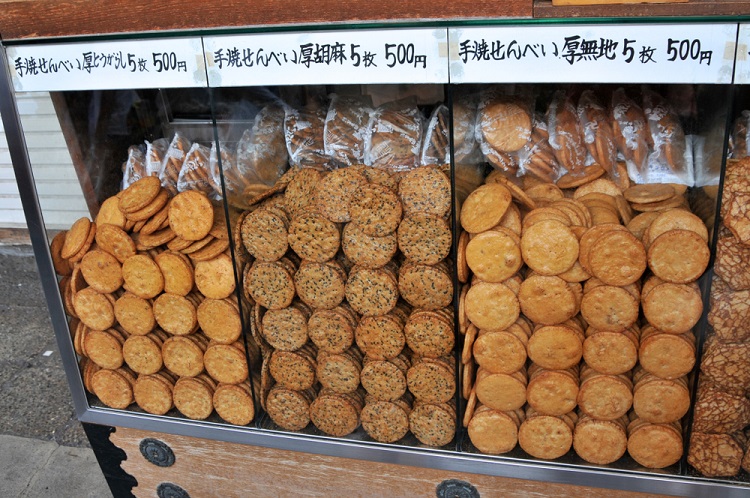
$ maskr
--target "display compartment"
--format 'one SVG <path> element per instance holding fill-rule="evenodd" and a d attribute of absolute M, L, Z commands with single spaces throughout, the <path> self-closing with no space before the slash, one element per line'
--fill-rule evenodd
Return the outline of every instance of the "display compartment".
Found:
<path fill-rule="evenodd" d="M 201 422 L 172 417 L 175 411 L 161 417 L 133 411 L 124 412 L 101 407 L 90 401 L 77 406 L 83 419 L 116 425 L 135 426 L 153 430 L 197 435 L 219 439 L 384 461 L 395 458 L 410 465 L 463 469 L 492 474 L 555 480 L 573 479 L 577 482 L 635 490 L 656 490 L 677 494 L 697 489 L 708 489 L 716 484 L 710 480 L 685 478 L 685 467 L 673 466 L 665 472 L 651 473 L 627 461 L 620 461 L 609 467 L 592 467 L 570 456 L 562 461 L 548 462 L 532 459 L 520 452 L 504 457 L 491 457 L 474 452 L 465 431 L 459 431 L 459 438 L 440 450 L 424 448 L 414 437 L 402 440 L 403 445 L 390 445 L 371 442 L 362 429 L 343 440 L 331 438 L 314 429 L 293 434 L 281 429 L 264 413 L 247 428 L 225 426 L 217 416 Z M 153 102 L 153 111 L 144 111 L 141 120 L 151 124 L 154 138 L 181 133 L 209 149 L 210 165 L 210 143 L 216 141 L 215 160 L 227 202 L 225 213 L 231 221 L 233 208 L 250 208 L 253 185 L 273 183 L 281 172 L 276 168 L 270 168 L 271 181 L 241 175 L 241 181 L 232 177 L 232 152 L 235 152 L 234 167 L 240 164 L 237 155 L 245 130 L 251 130 L 258 121 L 257 115 L 271 103 L 295 104 L 298 109 L 325 97 L 325 107 L 330 110 L 330 95 L 355 96 L 368 95 L 382 100 L 374 108 L 393 100 L 404 91 L 430 96 L 417 107 L 428 124 L 440 101 L 447 103 L 446 109 L 455 116 L 458 102 L 468 93 L 481 93 L 487 89 L 477 85 L 468 92 L 465 85 L 443 86 L 435 83 L 419 88 L 414 83 L 405 86 L 361 84 L 342 78 L 347 85 L 322 85 L 264 87 L 260 78 L 257 85 L 248 80 L 241 86 L 234 86 L 228 78 L 220 88 L 180 90 L 166 89 L 155 91 L 143 100 Z M 725 85 L 650 85 L 652 89 L 663 95 L 698 94 L 688 102 L 701 109 L 686 121 L 692 134 L 700 137 L 721 136 L 725 128 L 729 87 Z M 453 180 L 459 206 L 489 170 L 484 161 L 459 161 L 456 156 Z M 562 85 L 525 85 L 515 88 L 538 99 L 538 109 L 544 109 L 555 91 L 566 87 Z M 252 338 L 254 314 L 240 296 L 238 302 L 245 332 Z M 233 222 L 228 227 L 236 268 L 242 236 Z M 721 153 L 713 156 L 700 171 L 721 172 Z M 214 46 L 206 51 L 209 77 L 218 57 Z M 262 154 L 264 166 L 275 166 L 265 151 L 250 148 Z M 244 288 L 243 271 L 237 271 L 236 289 Z M 64 333 L 61 340 L 72 356 L 73 348 Z M 301 156 L 305 160 L 316 161 L 315 153 Z M 71 383 L 80 385 L 81 379 L 76 372 Z M 456 154 L 458 150 L 455 132 L 452 139 Z M 435 158 L 445 166 L 445 154 Z M 452 230 L 454 243 L 458 243 L 458 232 Z M 721 486 L 731 492 L 740 489 L 730 486 Z M 588 87 L 568 88 L 578 93 Z M 463 363 L 456 360 L 454 364 L 458 370 Z M 243 196 L 237 196 L 238 187 L 242 187 Z M 463 412 L 457 407 L 458 422 Z M 303 139 L 298 141 L 308 147 L 309 142 Z M 76 94 L 65 91 L 65 98 Z M 708 219 L 715 210 L 709 208 Z"/>

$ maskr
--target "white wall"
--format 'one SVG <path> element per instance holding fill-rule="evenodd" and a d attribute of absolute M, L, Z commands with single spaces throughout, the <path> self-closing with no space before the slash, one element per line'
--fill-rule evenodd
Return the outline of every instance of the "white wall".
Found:
<path fill-rule="evenodd" d="M 17 102 L 42 211 L 47 229 L 62 229 L 69 228 L 75 220 L 83 216 L 88 216 L 88 210 L 51 100 L 47 92 L 17 93 Z M 21 228 L 26 226 L 25 220 L 11 162 L 5 133 L 0 122 L 0 228 Z"/>

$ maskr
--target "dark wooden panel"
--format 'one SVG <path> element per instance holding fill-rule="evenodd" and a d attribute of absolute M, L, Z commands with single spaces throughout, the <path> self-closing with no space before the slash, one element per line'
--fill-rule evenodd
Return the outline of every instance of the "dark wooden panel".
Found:
<path fill-rule="evenodd" d="M 250 2 L 239 0 L 216 0 L 209 2 L 178 0 L 163 0 L 156 2 L 149 0 L 0 0 L 0 34 L 4 40 L 39 38 L 106 33 L 122 33 L 209 28 L 299 24 L 325 24 L 347 22 L 439 20 L 454 18 L 470 19 L 508 17 L 532 17 L 532 0 L 418 0 L 387 2 L 375 2 L 368 0 L 257 0 Z"/>
<path fill-rule="evenodd" d="M 551 0 L 534 0 L 534 18 L 583 18 L 612 17 L 616 18 L 625 17 L 685 17 L 708 16 L 731 16 L 750 15 L 750 1 L 744 0 L 690 0 L 684 3 L 669 3 L 619 4 L 568 6 L 553 6 Z"/>

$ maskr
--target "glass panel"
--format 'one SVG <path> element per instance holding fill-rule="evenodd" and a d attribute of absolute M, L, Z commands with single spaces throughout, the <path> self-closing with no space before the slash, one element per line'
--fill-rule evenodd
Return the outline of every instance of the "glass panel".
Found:
<path fill-rule="evenodd" d="M 470 353 L 466 384 L 468 437 L 462 442 L 465 451 L 643 471 L 647 469 L 674 474 L 684 472 L 691 403 L 698 363 L 695 345 L 702 342 L 711 253 L 731 88 L 719 85 L 690 85 L 508 84 L 453 87 L 454 150 L 457 194 L 464 199 L 460 212 L 459 259 L 469 265 L 462 294 L 467 321 L 458 320 Z M 483 314 L 492 286 L 496 296 L 490 313 Z M 511 322 L 499 324 L 509 308 L 515 310 Z"/>
<path fill-rule="evenodd" d="M 239 233 L 239 256 L 245 305 L 252 308 L 251 331 L 264 352 L 261 397 L 268 415 L 261 422 L 262 428 L 416 446 L 455 448 L 456 414 L 456 362 L 454 355 L 451 197 L 448 116 L 443 85 L 278 86 L 213 89 L 225 185 L 230 208 L 240 213 L 234 231 Z"/>
<path fill-rule="evenodd" d="M 208 89 L 202 88 L 30 92 L 17 97 L 35 111 L 21 117 L 46 226 L 73 341 L 90 404 L 153 414 L 247 425 L 253 419 L 255 402 L 249 386 L 247 362 L 257 362 L 257 347 L 245 348 L 219 171 L 210 154 L 214 133 Z"/>

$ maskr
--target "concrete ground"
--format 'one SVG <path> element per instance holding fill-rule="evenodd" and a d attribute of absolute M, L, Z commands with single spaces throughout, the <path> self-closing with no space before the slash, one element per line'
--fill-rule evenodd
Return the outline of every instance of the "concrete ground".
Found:
<path fill-rule="evenodd" d="M 0 234 L 0 497 L 105 497 L 111 494 L 80 423 L 76 420 L 69 391 L 43 295 L 31 246 Z"/>

